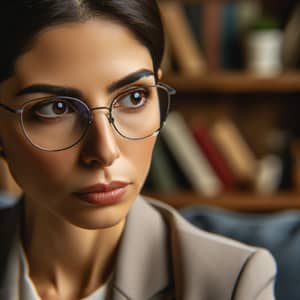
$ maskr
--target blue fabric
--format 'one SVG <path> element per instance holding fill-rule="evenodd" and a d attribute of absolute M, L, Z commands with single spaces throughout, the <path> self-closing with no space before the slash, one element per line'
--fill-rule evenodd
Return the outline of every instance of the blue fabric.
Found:
<path fill-rule="evenodd" d="M 15 205 L 18 200 L 19 199 L 8 194 L 1 192 L 0 193 L 0 209 L 7 208 Z"/>
<path fill-rule="evenodd" d="M 278 274 L 275 288 L 276 300 L 300 300 L 300 212 L 296 210 L 287 211 L 275 213 L 253 214 L 228 211 L 224 209 L 204 206 L 194 206 L 179 210 L 181 214 L 194 225 L 204 230 L 222 235 L 242 242 L 247 244 L 266 248 L 272 253 L 277 263 L 278 269 Z"/>

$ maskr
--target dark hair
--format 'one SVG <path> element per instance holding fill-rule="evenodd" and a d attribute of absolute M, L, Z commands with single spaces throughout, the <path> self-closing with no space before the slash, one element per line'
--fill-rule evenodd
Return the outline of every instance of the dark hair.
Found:
<path fill-rule="evenodd" d="M 137 38 L 149 51 L 153 61 L 154 70 L 157 71 L 161 63 L 164 49 L 164 37 L 162 25 L 158 7 L 155 0 L 50 0 L 1 0 L 0 5 L 0 36 L 2 39 L 2 44 L 0 50 L 0 82 L 10 77 L 13 73 L 16 59 L 30 49 L 34 38 L 37 33 L 46 28 L 55 25 L 70 22 L 81 22 L 97 16 L 107 16 L 119 22 L 131 30 Z"/>

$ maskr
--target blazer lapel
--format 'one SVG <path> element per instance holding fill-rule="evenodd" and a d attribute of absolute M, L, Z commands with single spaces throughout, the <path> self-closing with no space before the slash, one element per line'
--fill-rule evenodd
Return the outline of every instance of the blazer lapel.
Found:
<path fill-rule="evenodd" d="M 17 251 L 16 247 L 17 230 L 19 223 L 21 213 L 22 205 L 21 199 L 15 206 L 5 209 L 0 210 L 0 239 L 1 243 L 0 252 L 0 299 L 17 299 L 15 295 L 7 294 L 12 292 L 16 293 L 18 289 L 13 289 L 12 286 L 17 286 L 19 278 L 19 262 L 17 258 L 16 260 L 17 255 L 16 251 Z M 10 263 L 10 269 L 7 268 Z"/>
<path fill-rule="evenodd" d="M 168 233 L 162 217 L 150 206 L 144 200 L 139 197 L 134 204 L 128 215 L 125 228 L 120 245 L 115 270 L 115 275 L 113 281 L 113 300 L 129 299 L 133 300 L 160 299 L 158 294 L 166 294 L 171 287 L 172 283 L 172 279 L 170 273 L 171 264 L 168 246 Z"/>

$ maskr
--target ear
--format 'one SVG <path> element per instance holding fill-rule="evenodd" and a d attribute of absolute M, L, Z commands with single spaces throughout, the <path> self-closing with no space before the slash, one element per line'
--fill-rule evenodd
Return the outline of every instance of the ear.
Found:
<path fill-rule="evenodd" d="M 157 71 L 157 76 L 158 80 L 161 80 L 162 78 L 163 73 L 161 68 L 160 67 Z"/>

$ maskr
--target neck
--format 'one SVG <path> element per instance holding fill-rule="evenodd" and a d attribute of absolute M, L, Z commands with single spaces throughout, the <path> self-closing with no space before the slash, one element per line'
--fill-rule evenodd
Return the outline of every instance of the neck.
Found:
<path fill-rule="evenodd" d="M 62 293 L 72 295 L 73 299 L 86 296 L 95 290 L 105 282 L 112 272 L 116 251 L 124 226 L 125 220 L 111 228 L 103 229 L 91 230 L 80 228 L 48 212 L 39 211 L 29 215 L 28 211 L 32 212 L 32 208 L 25 207 L 25 230 L 23 236 L 23 242 L 24 248 L 28 261 L 30 272 L 30 276 L 40 294 L 45 294 L 45 291 L 51 289 L 56 295 L 60 295 L 59 299 L 63 299 Z"/>

